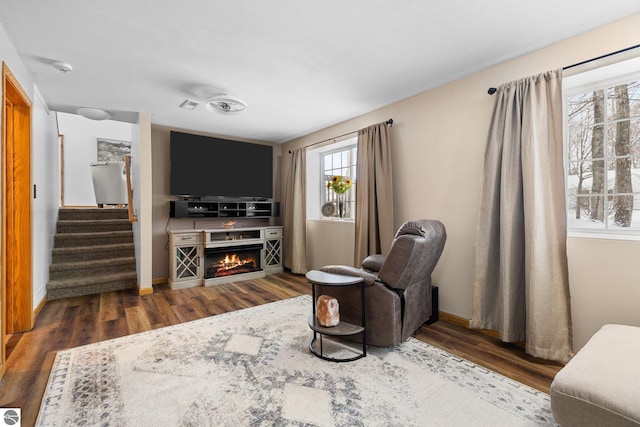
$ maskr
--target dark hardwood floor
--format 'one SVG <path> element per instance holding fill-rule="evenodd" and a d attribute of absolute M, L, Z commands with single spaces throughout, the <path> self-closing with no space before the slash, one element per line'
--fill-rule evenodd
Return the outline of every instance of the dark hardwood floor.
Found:
<path fill-rule="evenodd" d="M 8 353 L 5 376 L 0 383 L 0 407 L 22 407 L 23 426 L 32 426 L 35 422 L 56 352 L 60 350 L 149 330 L 310 293 L 310 289 L 304 276 L 283 273 L 266 278 L 209 287 L 200 287 L 172 291 L 166 284 L 155 286 L 153 294 L 142 296 L 130 290 L 46 302 L 37 318 L 33 331 L 12 336 L 8 341 Z M 551 380 L 562 366 L 526 356 L 520 347 L 501 343 L 496 339 L 458 325 L 442 321 L 423 327 L 416 333 L 416 338 L 453 353 L 508 377 L 548 393 Z"/>

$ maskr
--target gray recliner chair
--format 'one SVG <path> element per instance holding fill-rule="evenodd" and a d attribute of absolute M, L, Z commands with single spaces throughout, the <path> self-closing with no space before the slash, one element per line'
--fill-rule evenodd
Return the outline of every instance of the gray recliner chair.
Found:
<path fill-rule="evenodd" d="M 368 345 L 385 347 L 397 345 L 408 338 L 423 324 L 428 320 L 432 313 L 431 275 L 442 253 L 446 239 L 445 226 L 438 220 L 418 220 L 406 222 L 398 229 L 388 255 L 372 255 L 365 258 L 360 269 L 354 267 L 334 265 L 324 266 L 321 270 L 330 273 L 363 277 L 365 285 L 365 305 L 366 337 Z M 339 303 L 340 319 L 355 324 L 360 324 L 360 292 L 353 287 L 339 288 L 326 288 L 319 288 L 319 294 L 325 294 L 335 297 Z"/>

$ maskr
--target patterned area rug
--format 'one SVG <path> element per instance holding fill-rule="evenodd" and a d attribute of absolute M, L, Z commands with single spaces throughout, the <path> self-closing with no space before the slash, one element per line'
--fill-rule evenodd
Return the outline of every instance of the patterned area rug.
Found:
<path fill-rule="evenodd" d="M 366 357 L 349 363 L 332 363 L 313 356 L 308 347 L 312 333 L 307 324 L 311 303 L 310 296 L 303 296 L 59 352 L 50 376 L 37 421 L 38 426 L 77 425 L 143 426 L 359 426 L 507 426 L 554 425 L 547 395 L 412 338 L 395 348 L 385 349 L 370 347 Z"/>

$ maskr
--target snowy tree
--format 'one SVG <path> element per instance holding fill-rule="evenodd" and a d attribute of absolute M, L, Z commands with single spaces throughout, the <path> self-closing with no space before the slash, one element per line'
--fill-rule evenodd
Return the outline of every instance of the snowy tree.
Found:
<path fill-rule="evenodd" d="M 620 194 L 615 199 L 613 204 L 614 214 L 614 221 L 618 226 L 627 227 L 631 225 L 633 210 L 633 189 L 631 173 L 631 159 L 629 156 L 631 153 L 630 123 L 629 118 L 630 114 L 628 89 L 626 84 L 615 86 L 614 91 L 614 116 L 617 121 L 615 125 L 616 129 L 614 144 L 616 160 L 615 161 L 615 193 Z"/>
<path fill-rule="evenodd" d="M 590 219 L 604 222 L 604 214 L 605 210 L 604 203 L 604 198 L 606 181 L 605 170 L 605 160 L 604 141 L 605 135 L 603 121 L 604 123 L 604 112 L 605 106 L 603 90 L 593 92 L 593 116 L 595 125 L 592 132 L 591 145 L 591 154 L 593 159 L 592 170 L 593 175 L 591 192 L 593 196 L 590 200 Z"/>

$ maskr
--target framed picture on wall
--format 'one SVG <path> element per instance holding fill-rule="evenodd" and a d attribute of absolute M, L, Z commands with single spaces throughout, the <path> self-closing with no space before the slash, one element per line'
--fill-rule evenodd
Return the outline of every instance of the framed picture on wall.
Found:
<path fill-rule="evenodd" d="M 97 161 L 124 161 L 126 155 L 131 154 L 131 141 L 124 141 L 109 139 L 97 138 Z"/>

